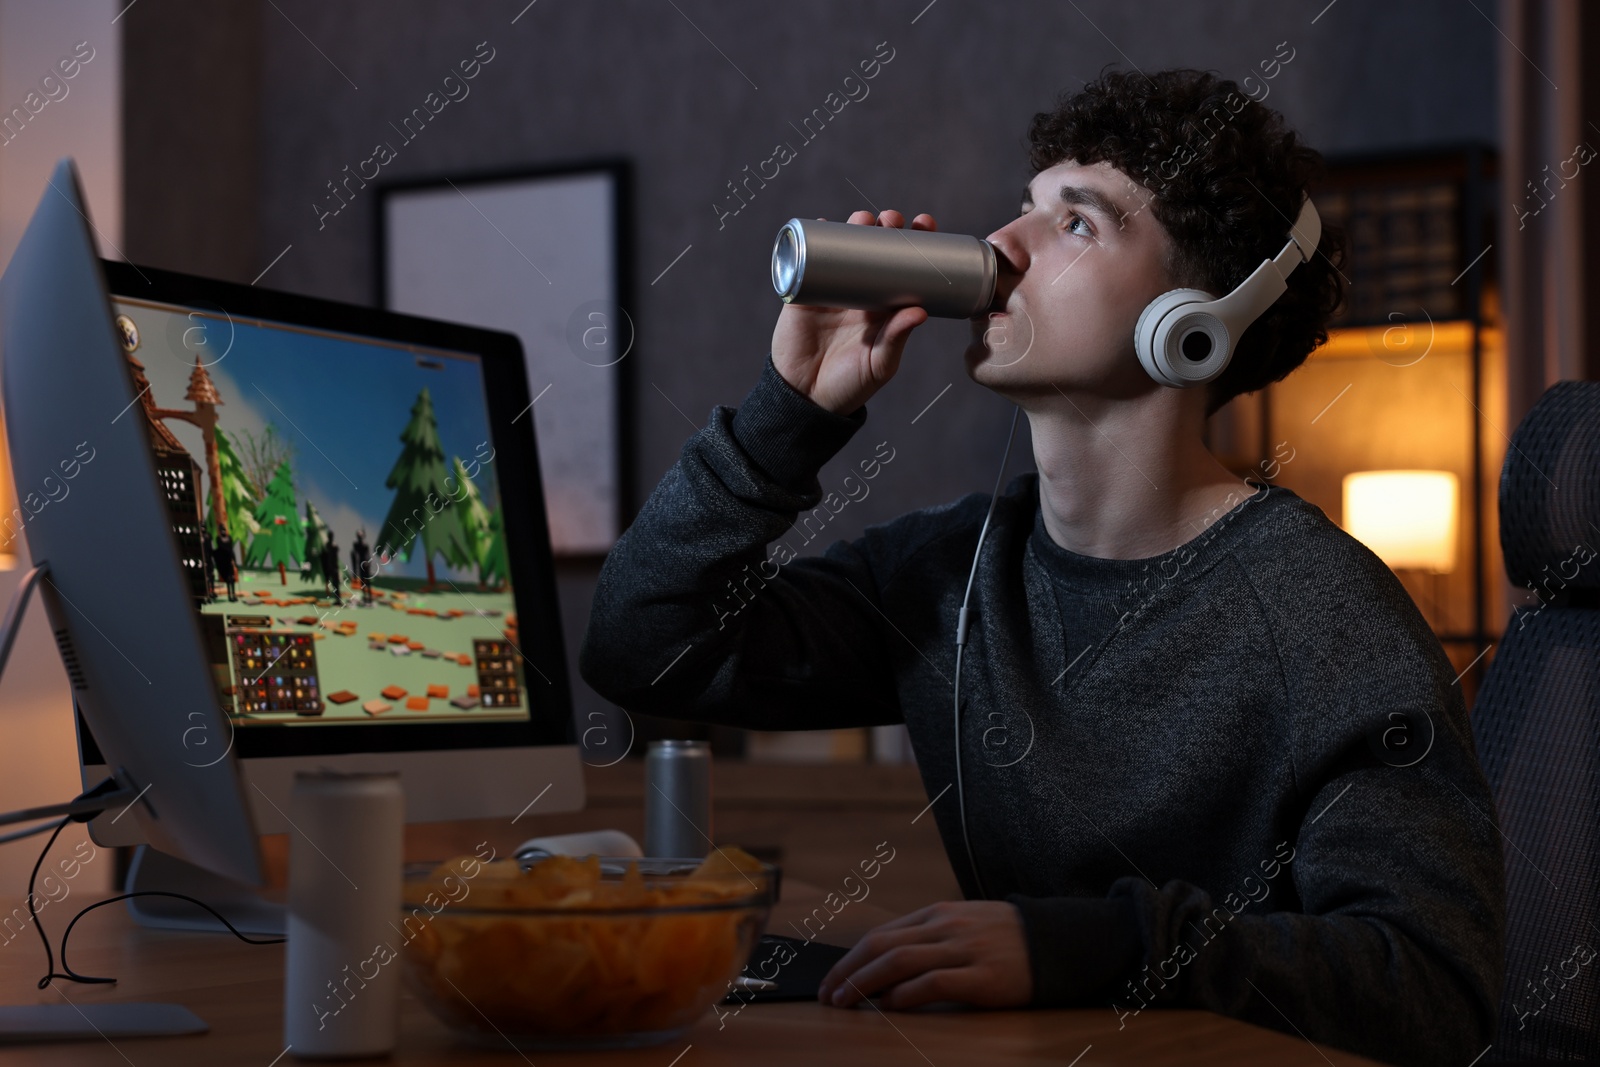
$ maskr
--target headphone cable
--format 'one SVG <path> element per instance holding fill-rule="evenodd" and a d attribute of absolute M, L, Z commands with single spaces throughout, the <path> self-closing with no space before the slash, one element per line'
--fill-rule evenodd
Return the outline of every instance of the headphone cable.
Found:
<path fill-rule="evenodd" d="M 980 531 L 958 618 L 954 677 L 955 781 L 958 797 L 958 813 L 964 846 L 980 899 L 988 899 L 972 850 L 965 811 L 961 764 L 962 747 L 960 689 L 961 668 L 964 649 L 967 640 L 970 617 L 969 605 L 982 550 L 1002 485 L 1021 409 L 1017 407 L 1014 411 L 999 471 L 986 515 Z"/>

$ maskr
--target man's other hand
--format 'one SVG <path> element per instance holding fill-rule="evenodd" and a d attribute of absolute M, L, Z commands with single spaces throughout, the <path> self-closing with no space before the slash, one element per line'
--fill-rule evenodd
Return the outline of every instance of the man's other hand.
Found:
<path fill-rule="evenodd" d="M 856 411 L 896 373 L 909 333 L 929 317 L 921 307 L 900 308 L 894 311 L 863 311 L 785 304 L 772 336 L 771 351 L 775 368 L 790 385 L 822 407 L 841 415 Z M 853 212 L 848 223 L 902 228 L 905 217 L 891 208 L 876 216 L 866 209 Z M 923 213 L 911 221 L 912 228 L 932 231 L 938 229 L 932 216 Z"/>
<path fill-rule="evenodd" d="M 934 904 L 874 928 L 831 969 L 819 986 L 819 1001 L 847 1008 L 876 995 L 882 1007 L 905 1009 L 932 1002 L 956 1002 L 988 1008 L 1021 1008 L 1031 1003 L 1033 985 L 1021 914 L 1014 905 L 1001 901 L 959 901 Z"/>

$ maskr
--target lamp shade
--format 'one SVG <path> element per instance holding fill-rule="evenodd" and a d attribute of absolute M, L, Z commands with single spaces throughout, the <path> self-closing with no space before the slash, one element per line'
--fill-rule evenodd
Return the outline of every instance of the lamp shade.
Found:
<path fill-rule="evenodd" d="M 1343 510 L 1345 530 L 1372 549 L 1391 569 L 1411 568 L 1437 572 L 1450 572 L 1455 566 L 1459 492 L 1458 478 L 1453 472 L 1425 470 L 1381 470 L 1348 474 L 1343 480 Z"/>

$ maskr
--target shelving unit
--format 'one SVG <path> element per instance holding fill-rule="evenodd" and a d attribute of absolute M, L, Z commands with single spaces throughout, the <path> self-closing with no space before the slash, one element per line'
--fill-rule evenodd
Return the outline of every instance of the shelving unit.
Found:
<path fill-rule="evenodd" d="M 1455 470 L 1462 486 L 1456 570 L 1438 577 L 1397 572 L 1458 667 L 1469 706 L 1491 657 L 1490 649 L 1505 613 L 1503 567 L 1498 548 L 1497 478 L 1508 432 L 1491 413 L 1504 410 L 1505 370 L 1494 278 L 1493 150 L 1481 145 L 1458 145 L 1425 152 L 1330 159 L 1328 176 L 1312 193 L 1325 224 L 1346 229 L 1347 303 L 1330 327 L 1330 341 L 1283 381 L 1232 402 L 1210 420 L 1208 442 L 1234 472 L 1261 477 L 1263 470 L 1342 524 L 1342 476 L 1368 469 L 1415 468 Z"/>

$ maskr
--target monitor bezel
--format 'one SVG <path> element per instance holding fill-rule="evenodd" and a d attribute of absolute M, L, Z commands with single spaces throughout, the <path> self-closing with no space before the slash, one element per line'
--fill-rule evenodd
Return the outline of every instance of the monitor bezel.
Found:
<path fill-rule="evenodd" d="M 372 721 L 343 726 L 316 723 L 233 726 L 233 752 L 241 759 L 274 757 L 560 745 L 575 744 L 571 693 L 533 420 L 520 416 L 530 404 L 521 340 L 508 333 L 102 259 L 109 298 L 152 302 L 304 328 L 376 339 L 405 347 L 462 352 L 480 358 L 503 515 L 529 713 L 526 722 L 423 723 Z M 94 763 L 99 755 L 80 715 L 80 755 L 85 763 Z M 533 700 L 541 689 L 546 690 L 538 705 Z"/>

